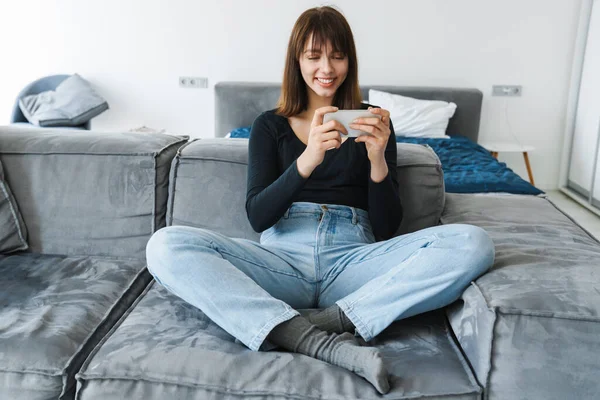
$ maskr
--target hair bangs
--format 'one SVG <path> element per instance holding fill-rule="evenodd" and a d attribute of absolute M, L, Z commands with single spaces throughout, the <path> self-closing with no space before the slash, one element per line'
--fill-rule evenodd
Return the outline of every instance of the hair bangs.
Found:
<path fill-rule="evenodd" d="M 320 14 L 315 14 L 307 21 L 306 28 L 303 39 L 303 48 L 299 49 L 298 59 L 302 55 L 310 38 L 312 39 L 309 48 L 317 51 L 322 52 L 327 43 L 331 43 L 333 53 L 342 52 L 345 56 L 349 54 L 349 41 L 347 36 L 349 32 L 345 29 L 346 27 L 339 23 L 339 19 L 335 18 L 330 14 L 322 13 Z"/>

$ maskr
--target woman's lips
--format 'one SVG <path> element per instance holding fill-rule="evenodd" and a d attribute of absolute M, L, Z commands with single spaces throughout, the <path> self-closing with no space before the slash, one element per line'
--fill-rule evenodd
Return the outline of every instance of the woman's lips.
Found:
<path fill-rule="evenodd" d="M 320 86 L 326 88 L 333 86 L 333 85 L 335 82 L 335 78 L 330 78 L 332 79 L 331 82 L 327 83 L 325 83 L 321 81 L 317 78 L 315 78 L 315 79 Z"/>

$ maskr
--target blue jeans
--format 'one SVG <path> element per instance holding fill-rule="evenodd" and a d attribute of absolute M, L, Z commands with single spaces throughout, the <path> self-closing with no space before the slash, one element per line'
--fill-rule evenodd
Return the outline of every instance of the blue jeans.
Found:
<path fill-rule="evenodd" d="M 458 224 L 436 226 L 380 242 L 375 240 L 366 211 L 348 206 L 295 202 L 276 224 L 261 234 L 260 243 L 245 239 L 231 238 L 215 232 L 187 226 L 171 226 L 160 229 L 150 238 L 146 249 L 148 269 L 158 283 L 174 294 L 203 311 L 209 318 L 252 350 L 267 349 L 271 344 L 264 340 L 275 326 L 299 314 L 297 309 L 324 308 L 337 304 L 356 327 L 356 333 L 368 342 L 394 321 L 442 307 L 458 299 L 466 286 L 492 266 L 494 258 L 494 245 L 485 231 L 475 226 Z"/>

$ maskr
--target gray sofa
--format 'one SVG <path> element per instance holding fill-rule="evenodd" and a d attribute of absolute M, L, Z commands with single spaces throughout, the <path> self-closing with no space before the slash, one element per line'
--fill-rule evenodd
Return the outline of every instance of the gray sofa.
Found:
<path fill-rule="evenodd" d="M 81 132 L 0 127 L 0 161 L 27 228 L 29 248 L 0 255 L 0 399 L 295 399 L 571 399 L 591 399 L 600 396 L 600 244 L 543 197 L 496 194 L 443 196 L 443 177 L 437 156 L 427 147 L 398 143 L 398 172 L 408 216 L 400 230 L 407 232 L 438 223 L 470 223 L 487 229 L 496 244 L 496 261 L 493 269 L 469 286 L 460 300 L 445 308 L 394 323 L 371 343 L 383 351 L 393 390 L 381 397 L 366 381 L 348 371 L 301 355 L 281 351 L 251 352 L 201 313 L 154 282 L 145 267 L 145 246 L 153 232 L 166 225 L 187 225 L 210 229 L 235 237 L 259 239 L 246 220 L 244 208 L 247 144 L 243 139 L 199 139 L 159 134 Z M 223 122 L 223 103 L 232 106 L 232 99 L 217 89 L 217 129 Z M 462 91 L 437 90 L 460 98 Z M 433 199 L 428 207 L 418 200 Z"/>

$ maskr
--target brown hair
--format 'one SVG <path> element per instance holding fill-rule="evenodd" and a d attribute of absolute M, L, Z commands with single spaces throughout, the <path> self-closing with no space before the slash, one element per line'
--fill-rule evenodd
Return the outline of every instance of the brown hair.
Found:
<path fill-rule="evenodd" d="M 348 71 L 345 80 L 335 93 L 332 105 L 344 109 L 356 109 L 360 108 L 362 97 L 358 81 L 358 65 L 354 40 L 350 26 L 341 12 L 330 6 L 323 6 L 309 9 L 302 13 L 296 22 L 291 33 L 288 45 L 281 94 L 277 104 L 277 114 L 289 117 L 296 115 L 307 109 L 308 103 L 307 87 L 300 70 L 299 60 L 302 55 L 307 41 L 312 32 L 312 48 L 319 48 L 330 40 L 334 52 L 343 52 L 348 58 Z"/>

